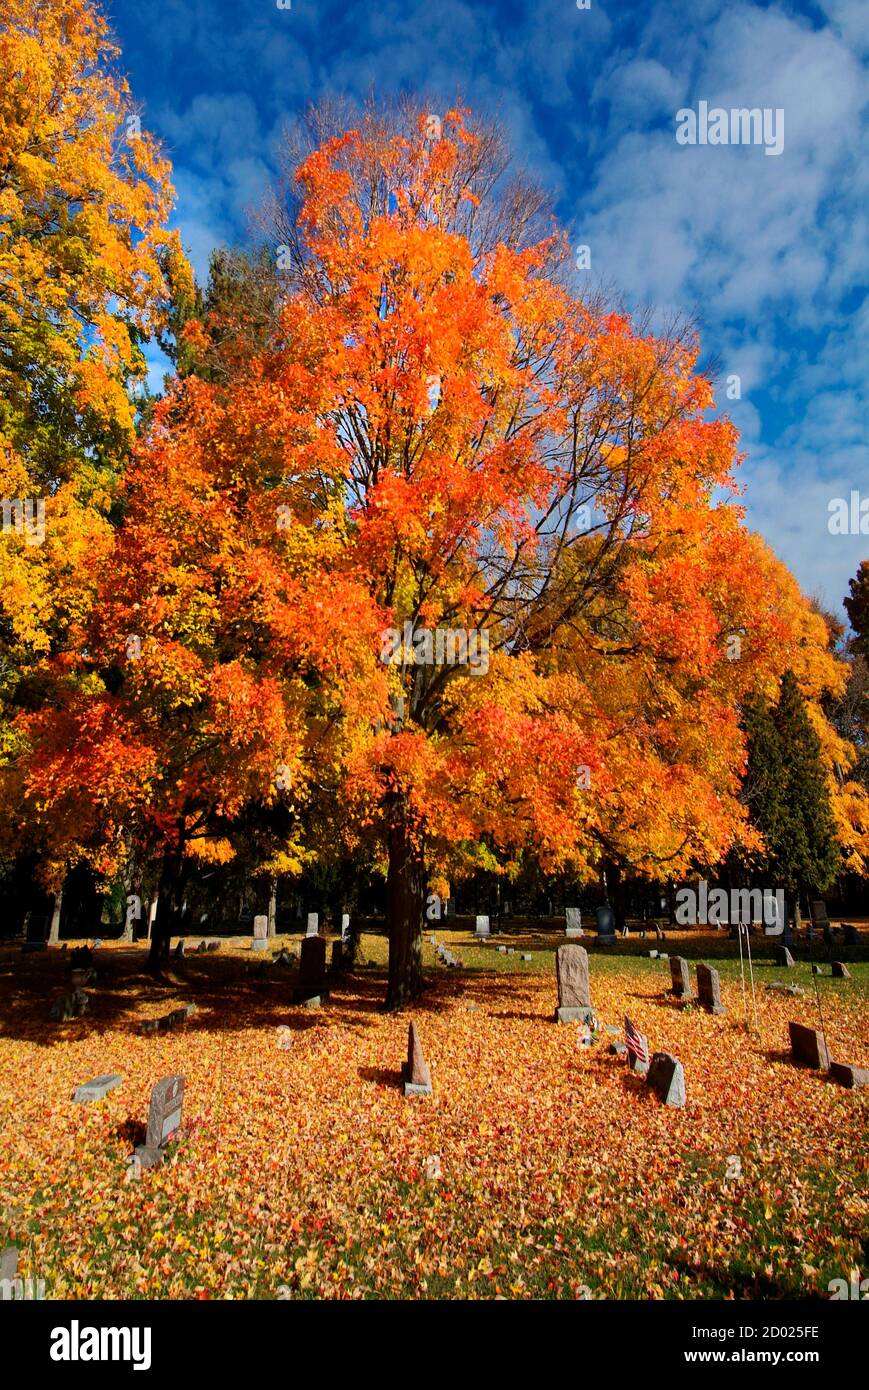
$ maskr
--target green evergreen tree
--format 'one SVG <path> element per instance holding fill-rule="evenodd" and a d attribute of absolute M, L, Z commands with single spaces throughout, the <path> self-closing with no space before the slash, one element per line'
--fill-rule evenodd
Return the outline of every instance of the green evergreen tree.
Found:
<path fill-rule="evenodd" d="M 781 882 L 793 900 L 797 922 L 801 896 L 808 888 L 822 893 L 833 882 L 839 867 L 840 857 L 829 790 L 818 737 L 809 719 L 805 702 L 793 672 L 788 669 L 783 676 L 778 704 L 773 716 L 779 740 L 784 771 L 783 815 L 775 838 L 775 851 Z"/>
<path fill-rule="evenodd" d="M 823 892 L 835 878 L 840 861 L 831 802 L 820 742 L 809 718 L 806 705 L 792 670 L 784 672 L 778 703 L 773 709 L 758 699 L 745 706 L 743 721 L 748 741 L 748 760 L 744 792 L 752 822 L 762 832 L 767 847 L 758 864 L 772 886 L 785 888 L 789 914 L 799 926 L 801 899 L 808 890 Z"/>
<path fill-rule="evenodd" d="M 865 661 L 869 662 L 869 560 L 865 560 L 860 563 L 856 576 L 849 581 L 850 594 L 844 599 L 844 605 L 855 634 L 851 644 L 853 651 L 862 656 Z"/>
<path fill-rule="evenodd" d="M 778 878 L 777 846 L 780 838 L 784 815 L 785 771 L 781 745 L 770 706 L 759 697 L 747 703 L 743 711 L 743 724 L 747 737 L 747 768 L 743 784 L 743 793 L 752 824 L 764 834 L 766 849 L 755 859 L 753 866 L 770 884 Z"/>

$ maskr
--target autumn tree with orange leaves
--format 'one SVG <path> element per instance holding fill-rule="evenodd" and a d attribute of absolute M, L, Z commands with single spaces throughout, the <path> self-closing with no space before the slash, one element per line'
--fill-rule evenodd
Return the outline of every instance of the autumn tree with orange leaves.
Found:
<path fill-rule="evenodd" d="M 29 727 L 34 711 L 66 699 L 82 677 L 79 660 L 94 602 L 96 575 L 114 540 L 110 517 L 120 476 L 135 435 L 136 389 L 147 371 L 142 345 L 167 326 L 170 265 L 177 283 L 189 274 L 176 237 L 165 230 L 172 198 L 168 164 L 142 124 L 126 83 L 116 69 L 118 53 L 101 12 L 88 0 L 6 0 L 0 20 L 0 419 L 0 491 L 5 515 L 0 547 L 0 809 L 3 857 L 37 854 L 46 888 L 60 889 L 68 862 L 55 828 L 47 839 L 25 805 L 32 750 Z"/>
<path fill-rule="evenodd" d="M 89 681 L 31 735 L 44 753 L 30 780 L 31 807 L 86 852 L 95 839 L 116 855 L 131 819 L 162 853 L 161 936 L 177 921 L 178 883 L 186 861 L 231 854 L 233 818 L 288 798 L 293 812 L 286 853 L 297 864 L 317 850 L 315 831 L 381 867 L 386 879 L 390 952 L 387 1006 L 401 1008 L 420 992 L 425 892 L 476 866 L 516 874 L 527 856 L 587 877 L 605 860 L 656 877 L 719 861 L 731 844 L 752 834 L 739 795 L 745 753 L 739 703 L 792 665 L 811 700 L 843 680 L 822 625 L 761 544 L 744 529 L 733 482 L 737 443 L 733 425 L 712 415 L 712 386 L 696 369 L 698 343 L 684 329 L 661 335 L 583 298 L 570 281 L 567 247 L 529 186 L 510 180 L 499 136 L 456 109 L 433 125 L 428 112 L 369 108 L 352 129 L 321 139 L 300 161 L 277 255 L 286 276 L 279 326 L 267 348 L 204 381 L 192 374 L 161 405 L 127 480 L 127 511 L 88 636 Z M 208 324 L 187 325 L 192 358 L 209 353 Z"/>

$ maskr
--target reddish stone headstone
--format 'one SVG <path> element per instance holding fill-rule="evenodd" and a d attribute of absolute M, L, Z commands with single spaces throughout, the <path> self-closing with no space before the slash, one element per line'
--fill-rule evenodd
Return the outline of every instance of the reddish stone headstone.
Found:
<path fill-rule="evenodd" d="M 816 1069 L 828 1070 L 830 1066 L 829 1054 L 823 1038 L 820 1032 L 805 1026 L 790 1022 L 788 1023 L 792 1057 L 794 1061 Z"/>
<path fill-rule="evenodd" d="M 433 1093 L 430 1071 L 424 1057 L 421 1044 L 415 1023 L 411 1022 L 409 1026 L 408 1039 L 408 1053 L 406 1062 L 402 1065 L 402 1074 L 405 1095 L 417 1094 L 426 1095 Z"/>

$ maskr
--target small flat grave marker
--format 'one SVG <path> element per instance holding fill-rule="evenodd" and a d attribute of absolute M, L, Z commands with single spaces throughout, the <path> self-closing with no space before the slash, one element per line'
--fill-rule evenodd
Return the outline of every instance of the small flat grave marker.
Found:
<path fill-rule="evenodd" d="M 73 1095 L 73 1102 L 80 1104 L 102 1099 L 108 1092 L 122 1084 L 122 1077 L 118 1074 L 104 1074 L 78 1086 Z"/>
<path fill-rule="evenodd" d="M 869 1069 L 832 1061 L 830 1068 L 830 1076 L 837 1083 L 849 1088 L 861 1088 L 869 1085 Z"/>

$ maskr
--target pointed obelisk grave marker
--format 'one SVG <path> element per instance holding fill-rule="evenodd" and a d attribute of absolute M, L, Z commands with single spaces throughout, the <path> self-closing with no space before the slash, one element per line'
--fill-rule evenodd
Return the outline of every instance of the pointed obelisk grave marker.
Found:
<path fill-rule="evenodd" d="M 421 1044 L 415 1023 L 411 1022 L 409 1026 L 408 1039 L 408 1053 L 407 1060 L 402 1066 L 402 1075 L 405 1096 L 414 1095 L 432 1095 L 432 1087 L 430 1071 L 424 1058 Z"/>

